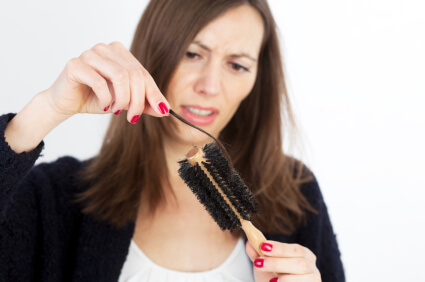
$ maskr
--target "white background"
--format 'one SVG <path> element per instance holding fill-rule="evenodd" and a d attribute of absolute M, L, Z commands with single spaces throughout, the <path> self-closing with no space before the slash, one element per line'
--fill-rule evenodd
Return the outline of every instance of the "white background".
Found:
<path fill-rule="evenodd" d="M 304 152 L 299 150 L 294 153 L 311 167 L 318 179 L 327 204 L 340 247 L 348 281 L 425 281 L 423 266 L 425 262 L 425 208 L 424 137 L 425 115 L 424 81 L 425 69 L 424 2 L 420 0 L 333 0 L 319 1 L 309 0 L 289 1 L 275 0 L 270 3 L 280 29 L 289 89 L 301 130 Z M 136 25 L 147 1 L 24 1 L 0 0 L 0 113 L 17 112 L 37 93 L 49 87 L 60 73 L 68 60 L 79 55 L 99 42 L 119 41 L 129 48 Z M 98 151 L 108 122 L 108 116 L 79 115 L 67 121 L 45 138 L 46 147 L 42 161 L 50 161 L 64 155 L 73 155 L 82 159 L 95 155 Z"/>

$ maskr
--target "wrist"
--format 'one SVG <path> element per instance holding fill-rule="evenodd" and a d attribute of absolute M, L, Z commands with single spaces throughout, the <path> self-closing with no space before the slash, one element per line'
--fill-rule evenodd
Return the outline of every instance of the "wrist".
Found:
<path fill-rule="evenodd" d="M 9 145 L 15 152 L 20 153 L 25 151 L 28 152 L 36 148 L 49 132 L 65 120 L 70 117 L 70 116 L 60 114 L 51 107 L 49 101 L 49 89 L 41 92 L 35 96 L 8 124 L 5 131 L 5 138 Z"/>
<path fill-rule="evenodd" d="M 45 113 L 46 117 L 49 121 L 49 123 L 58 125 L 73 115 L 71 114 L 67 114 L 63 113 L 56 107 L 54 105 L 53 100 L 52 102 L 51 89 L 49 88 L 37 94 L 30 103 L 31 103 L 35 104 L 33 106 L 38 108 L 38 111 L 41 112 Z"/>

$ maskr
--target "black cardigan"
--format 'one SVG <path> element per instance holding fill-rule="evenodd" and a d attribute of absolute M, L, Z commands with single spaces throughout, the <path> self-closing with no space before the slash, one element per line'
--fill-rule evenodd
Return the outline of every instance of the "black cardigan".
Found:
<path fill-rule="evenodd" d="M 43 141 L 32 152 L 16 154 L 5 141 L 4 131 L 8 122 L 13 118 L 13 114 L 0 116 L 0 281 L 41 281 L 45 282 L 72 281 L 117 281 L 128 252 L 130 243 L 134 230 L 134 223 L 120 229 L 115 228 L 106 222 L 101 222 L 80 212 L 80 207 L 69 202 L 74 194 L 88 188 L 76 185 L 73 176 L 85 163 L 70 157 L 63 157 L 54 162 L 33 166 L 44 146 Z M 310 249 L 317 257 L 317 264 L 324 282 L 345 281 L 343 268 L 337 243 L 322 195 L 316 180 L 299 187 L 302 192 L 319 214 L 308 213 L 308 224 L 289 236 L 281 234 L 265 234 L 266 239 L 289 243 L 298 243 Z"/>

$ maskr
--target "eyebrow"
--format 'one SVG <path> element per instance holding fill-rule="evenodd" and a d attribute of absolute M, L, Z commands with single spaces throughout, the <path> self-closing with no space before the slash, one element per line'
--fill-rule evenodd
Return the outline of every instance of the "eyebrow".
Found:
<path fill-rule="evenodd" d="M 235 58 L 245 57 L 255 62 L 258 61 L 249 55 L 250 54 L 245 53 L 241 52 L 243 53 L 235 54 L 230 55 L 230 57 Z M 209 52 L 211 52 L 211 49 L 202 43 L 203 42 L 197 41 L 192 42 L 192 43 L 197 45 L 203 49 Z"/>

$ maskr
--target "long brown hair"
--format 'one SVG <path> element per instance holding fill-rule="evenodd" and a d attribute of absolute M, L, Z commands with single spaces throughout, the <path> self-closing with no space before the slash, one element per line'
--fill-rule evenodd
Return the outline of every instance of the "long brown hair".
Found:
<path fill-rule="evenodd" d="M 262 46 L 260 52 L 257 78 L 252 91 L 242 103 L 232 119 L 218 137 L 229 146 L 229 154 L 235 167 L 250 188 L 260 205 L 260 213 L 252 222 L 265 233 L 279 233 L 290 234 L 304 221 L 306 210 L 314 211 L 299 190 L 299 186 L 313 177 L 301 162 L 283 153 L 282 146 L 282 110 L 287 118 L 284 123 L 296 128 L 286 88 L 276 26 L 266 0 L 156 0 L 149 3 L 137 27 L 130 51 L 150 73 L 164 95 L 171 77 L 187 48 L 198 32 L 211 21 L 230 9 L 246 4 L 250 5 L 259 12 L 263 19 L 265 28 Z M 82 211 L 108 221 L 118 227 L 134 222 L 137 216 L 141 196 L 145 198 L 150 210 L 154 211 L 164 200 L 164 188 L 170 186 L 163 147 L 162 136 L 168 127 L 173 126 L 170 118 L 159 118 L 143 115 L 137 126 L 131 125 L 126 121 L 125 115 L 113 116 L 98 157 L 93 158 L 80 174 L 80 179 L 89 183 L 89 189 L 78 195 L 77 201 L 85 204 Z"/>

